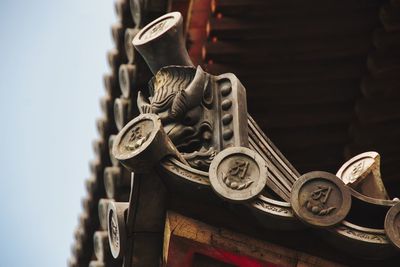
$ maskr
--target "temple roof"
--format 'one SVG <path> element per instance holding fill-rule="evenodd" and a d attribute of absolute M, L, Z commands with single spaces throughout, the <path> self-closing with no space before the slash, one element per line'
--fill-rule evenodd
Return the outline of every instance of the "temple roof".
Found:
<path fill-rule="evenodd" d="M 382 179 L 391 198 L 400 196 L 400 189 L 397 168 L 400 164 L 398 153 L 400 149 L 400 93 L 400 55 L 399 51 L 400 35 L 399 3 L 395 0 L 383 2 L 379 0 L 319 1 L 310 0 L 298 2 L 277 0 L 191 0 L 173 0 L 168 7 L 164 1 L 143 1 L 141 8 L 129 4 L 137 1 L 117 0 L 116 5 L 118 20 L 112 27 L 112 36 L 116 46 L 107 54 L 111 71 L 104 76 L 105 94 L 101 101 L 103 116 L 97 120 L 99 138 L 93 142 L 97 158 L 90 163 L 92 177 L 86 180 L 87 196 L 83 201 L 83 209 L 75 235 L 76 241 L 72 249 L 71 266 L 87 266 L 97 256 L 93 241 L 94 234 L 98 243 L 105 231 L 104 219 L 107 204 L 112 201 L 125 202 L 129 201 L 130 175 L 109 152 L 116 134 L 132 119 L 137 115 L 136 102 L 137 91 L 146 88 L 151 74 L 143 59 L 133 49 L 132 40 L 137 32 L 150 21 L 169 11 L 180 11 L 184 17 L 187 46 L 193 63 L 201 65 L 207 72 L 216 75 L 228 72 L 234 73 L 246 88 L 248 110 L 262 130 L 300 174 L 315 170 L 320 170 L 334 173 L 350 158 L 364 151 L 376 151 L 380 152 Z M 209 216 L 206 221 L 238 231 L 242 230 L 251 237 L 256 234 L 252 226 L 235 228 L 224 220 Z M 181 204 L 183 198 L 173 197 L 168 205 L 185 214 L 197 203 L 192 200 Z M 266 237 L 269 232 L 274 242 L 283 245 L 289 244 L 294 238 L 288 235 L 282 239 L 286 242 L 279 243 L 280 238 L 267 230 L 261 236 Z M 187 215 L 199 220 L 209 210 L 199 203 L 198 211 Z M 114 266 L 122 262 L 113 260 L 110 255 L 103 256 L 107 266 Z M 300 240 L 305 240 L 310 232 L 293 235 Z M 311 241 L 302 248 L 309 254 L 312 247 Z M 293 242 L 295 248 L 300 246 L 299 242 Z M 243 220 L 237 225 L 247 225 Z"/>

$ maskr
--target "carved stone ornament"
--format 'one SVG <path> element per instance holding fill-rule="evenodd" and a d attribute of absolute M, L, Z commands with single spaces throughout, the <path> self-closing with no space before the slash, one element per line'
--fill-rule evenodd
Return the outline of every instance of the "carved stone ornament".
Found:
<path fill-rule="evenodd" d="M 107 221 L 107 225 L 109 241 L 111 252 L 114 258 L 121 258 L 125 252 L 126 240 L 126 224 L 125 220 L 126 214 L 129 204 L 124 202 L 110 202 L 108 206 Z"/>
<path fill-rule="evenodd" d="M 389 239 L 396 247 L 400 249 L 400 202 L 390 208 L 386 216 L 384 226 L 385 231 Z"/>
<path fill-rule="evenodd" d="M 216 154 L 225 148 L 231 146 L 249 146 L 247 127 L 241 127 L 247 123 L 246 91 L 235 75 L 229 73 L 216 76 L 211 75 L 202 70 L 200 66 L 194 67 L 186 50 L 182 30 L 182 17 L 179 12 L 171 12 L 157 19 L 141 30 L 134 38 L 133 44 L 143 57 L 154 75 L 149 84 L 149 94 L 138 92 L 137 105 L 141 114 L 153 113 L 159 116 L 164 129 L 168 136 L 190 166 L 200 170 L 207 171 Z"/>
<path fill-rule="evenodd" d="M 266 186 L 267 174 L 267 169 L 265 161 L 255 152 L 247 148 L 241 147 L 231 147 L 219 153 L 212 162 L 209 171 L 211 186 L 212 188 L 218 195 L 227 200 L 236 202 L 249 200 L 259 195 Z"/>
<path fill-rule="evenodd" d="M 328 227 L 333 226 L 341 222 L 347 215 L 351 206 L 351 194 L 349 189 L 345 186 L 341 180 L 334 175 L 326 172 L 318 171 L 310 172 L 300 177 L 295 183 L 292 189 L 291 202 L 293 210 L 298 218 L 307 224 L 317 227 Z"/>
<path fill-rule="evenodd" d="M 114 141 L 113 146 L 113 156 L 120 161 L 124 166 L 130 170 L 138 173 L 145 172 L 155 165 L 154 164 L 167 155 L 173 155 L 179 158 L 179 154 L 170 140 L 166 135 L 162 126 L 161 121 L 157 115 L 153 114 L 142 114 L 131 121 L 119 132 Z"/>
<path fill-rule="evenodd" d="M 338 177 L 346 184 L 358 192 L 366 196 L 378 199 L 389 199 L 389 198 L 382 180 L 380 172 L 380 156 L 377 152 L 371 151 L 362 153 L 348 160 L 339 170 L 336 175 Z"/>
<path fill-rule="evenodd" d="M 146 61 L 153 74 L 156 74 L 162 67 L 175 65 L 178 66 L 194 66 L 186 50 L 185 40 L 183 37 L 183 33 L 182 24 L 183 20 L 182 15 L 178 12 L 171 12 L 160 17 L 151 22 L 138 32 L 135 36 L 132 42 L 133 46 L 136 48 Z"/>
<path fill-rule="evenodd" d="M 375 152 L 368 152 L 357 155 L 348 161 L 339 169 L 338 173 L 338 177 L 342 179 L 345 184 L 353 184 L 361 181 L 367 173 L 367 171 L 371 171 L 375 164 L 377 156 L 379 158 L 379 154 Z"/>

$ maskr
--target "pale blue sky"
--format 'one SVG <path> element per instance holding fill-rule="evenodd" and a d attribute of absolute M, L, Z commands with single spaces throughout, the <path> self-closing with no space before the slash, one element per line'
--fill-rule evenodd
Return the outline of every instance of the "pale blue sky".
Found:
<path fill-rule="evenodd" d="M 8 267 L 19 266 L 65 266 L 73 239 L 73 233 L 81 207 L 80 201 L 85 193 L 84 179 L 89 176 L 88 161 L 94 157 L 91 142 L 96 137 L 95 118 L 100 116 L 99 99 L 104 93 L 101 75 L 109 70 L 106 61 L 106 51 L 112 47 L 110 26 L 116 20 L 112 0 L 74 0 L 62 1 L 40 0 L 0 0 L 0 178 L 0 266 Z"/>

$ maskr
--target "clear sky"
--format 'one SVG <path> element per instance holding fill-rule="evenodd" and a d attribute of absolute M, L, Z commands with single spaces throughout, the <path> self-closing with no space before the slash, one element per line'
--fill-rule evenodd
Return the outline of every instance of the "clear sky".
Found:
<path fill-rule="evenodd" d="M 0 171 L 0 266 L 8 267 L 17 266 L 65 266 L 73 239 L 73 231 L 78 221 L 78 214 L 81 210 L 81 199 L 85 194 L 84 179 L 89 176 L 88 161 L 94 157 L 91 142 L 97 137 L 95 119 L 100 116 L 99 98 L 104 94 L 102 75 L 108 71 L 106 60 L 106 51 L 112 47 L 110 27 L 116 20 L 114 12 L 113 0 L 0 0 Z"/>

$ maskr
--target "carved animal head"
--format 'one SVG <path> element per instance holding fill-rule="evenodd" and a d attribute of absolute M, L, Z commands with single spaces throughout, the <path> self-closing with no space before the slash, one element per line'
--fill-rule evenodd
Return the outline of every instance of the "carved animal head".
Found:
<path fill-rule="evenodd" d="M 149 85 L 150 96 L 148 101 L 139 91 L 137 102 L 140 113 L 153 113 L 158 114 L 163 124 L 164 129 L 173 142 L 181 152 L 192 152 L 199 148 L 203 141 L 204 131 L 211 131 L 211 125 L 207 125 L 207 123 L 202 121 L 203 111 L 202 101 L 204 92 L 208 82 L 208 75 L 202 70 L 200 66 L 196 68 L 184 66 L 169 66 L 160 69 L 154 77 L 150 80 Z"/>

